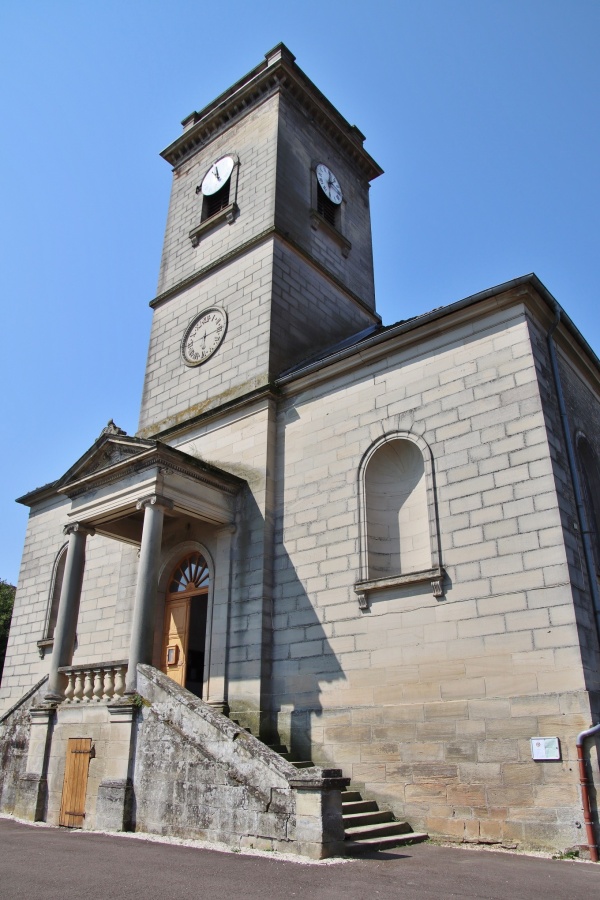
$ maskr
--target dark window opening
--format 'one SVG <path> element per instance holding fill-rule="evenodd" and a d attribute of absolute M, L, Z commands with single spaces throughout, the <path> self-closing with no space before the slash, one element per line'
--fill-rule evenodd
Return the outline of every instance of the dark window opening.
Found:
<path fill-rule="evenodd" d="M 585 506 L 587 517 L 587 525 L 595 559 L 597 573 L 600 574 L 600 472 L 594 452 L 586 439 L 582 437 L 578 443 L 578 452 Z"/>
<path fill-rule="evenodd" d="M 187 663 L 185 688 L 200 698 L 202 697 L 205 666 L 205 650 L 207 615 L 207 606 L 206 597 L 192 597 L 191 602 L 188 646 L 187 651 Z"/>
<path fill-rule="evenodd" d="M 54 633 L 57 620 L 60 598 L 65 569 L 67 553 L 67 546 L 65 545 L 58 554 L 55 563 L 53 579 L 49 607 L 48 607 L 44 639 L 51 640 L 54 638 Z"/>
<path fill-rule="evenodd" d="M 324 192 L 319 184 L 317 184 L 317 211 L 325 220 L 328 224 L 337 229 L 337 218 L 339 206 L 331 201 Z"/>
<path fill-rule="evenodd" d="M 225 185 L 213 194 L 203 197 L 202 221 L 215 215 L 224 209 L 229 205 L 230 187 L 230 178 Z"/>

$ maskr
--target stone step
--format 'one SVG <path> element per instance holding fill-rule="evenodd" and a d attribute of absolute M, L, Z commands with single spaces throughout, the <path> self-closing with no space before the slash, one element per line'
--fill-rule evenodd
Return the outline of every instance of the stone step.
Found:
<path fill-rule="evenodd" d="M 355 826 L 373 824 L 393 822 L 395 821 L 392 813 L 388 811 L 372 811 L 350 814 L 346 814 L 343 809 L 343 823 L 346 830 Z"/>
<path fill-rule="evenodd" d="M 345 841 L 345 849 L 347 853 L 354 855 L 377 851 L 381 851 L 424 841 L 428 839 L 428 835 L 425 833 L 413 832 L 409 832 L 395 836 L 377 838 L 377 837 L 367 838 L 359 841 L 349 840 Z"/>
<path fill-rule="evenodd" d="M 345 833 L 345 851 L 350 855 L 379 851 L 426 840 L 429 836 L 424 833 L 412 832 L 409 823 L 395 821 L 392 812 L 379 810 L 378 804 L 374 801 L 363 800 L 361 793 L 355 790 L 341 791 L 342 815 Z M 286 745 L 280 744 L 266 744 L 269 748 L 291 763 L 296 769 L 306 769 L 314 766 L 313 760 L 294 760 Z"/>
<path fill-rule="evenodd" d="M 367 801 L 360 799 L 355 801 L 345 802 L 342 799 L 342 813 L 344 817 L 348 814 L 376 811 L 379 809 L 378 804 L 374 801 Z M 356 792 L 359 798 L 361 795 Z"/>
<path fill-rule="evenodd" d="M 393 820 L 385 823 L 376 823 L 349 827 L 345 828 L 345 832 L 346 838 L 354 841 L 359 840 L 400 835 L 411 832 L 411 828 L 407 823 L 399 822 Z"/>

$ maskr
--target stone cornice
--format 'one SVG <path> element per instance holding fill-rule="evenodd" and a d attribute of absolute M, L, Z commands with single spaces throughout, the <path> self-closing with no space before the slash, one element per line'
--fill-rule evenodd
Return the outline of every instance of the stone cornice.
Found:
<path fill-rule="evenodd" d="M 54 481 L 34 489 L 16 499 L 17 503 L 30 507 L 44 500 L 56 497 L 57 491 L 56 492 L 57 481 Z"/>
<path fill-rule="evenodd" d="M 406 321 L 389 326 L 356 344 L 310 363 L 276 379 L 275 384 L 285 396 L 296 393 L 390 354 L 393 350 L 406 348 L 426 341 L 474 319 L 480 321 L 483 315 L 521 304 L 524 312 L 546 329 L 550 327 L 557 310 L 561 310 L 560 326 L 555 334 L 560 346 L 596 386 L 600 388 L 600 360 L 569 317 L 535 274 L 528 274 Z"/>
<path fill-rule="evenodd" d="M 236 494 L 245 482 L 238 477 L 193 457 L 186 453 L 171 447 L 159 441 L 143 442 L 152 445 L 148 448 L 141 450 L 139 454 L 120 461 L 113 466 L 71 481 L 58 488 L 58 493 L 64 493 L 72 499 L 78 497 L 92 489 L 96 489 L 116 482 L 130 475 L 154 468 L 164 469 L 170 472 L 176 472 L 199 482 L 208 484 L 230 495 Z"/>
<path fill-rule="evenodd" d="M 363 148 L 364 137 L 359 130 L 348 122 L 295 63 L 295 57 L 283 44 L 279 44 L 266 54 L 264 61 L 200 111 L 191 114 L 183 120 L 184 133 L 160 153 L 175 168 L 232 123 L 243 116 L 266 97 L 279 91 L 284 91 L 291 95 L 311 117 L 322 131 L 348 154 L 369 181 L 381 174 L 383 170 Z"/>
<path fill-rule="evenodd" d="M 235 411 L 251 405 L 261 400 L 276 400 L 278 395 L 271 385 L 263 386 L 215 407 L 191 417 L 182 422 L 163 429 L 154 433 L 153 437 L 160 439 L 170 438 L 184 434 L 199 425 L 220 417 L 227 413 Z"/>
<path fill-rule="evenodd" d="M 220 258 L 197 270 L 158 295 L 149 302 L 149 306 L 155 309 L 171 298 L 197 283 L 209 274 L 242 255 L 250 249 L 263 243 L 271 238 L 276 238 L 291 248 L 358 306 L 372 317 L 375 322 L 381 322 L 381 317 L 372 309 L 356 294 L 297 243 L 275 226 L 271 226 L 225 254 Z"/>

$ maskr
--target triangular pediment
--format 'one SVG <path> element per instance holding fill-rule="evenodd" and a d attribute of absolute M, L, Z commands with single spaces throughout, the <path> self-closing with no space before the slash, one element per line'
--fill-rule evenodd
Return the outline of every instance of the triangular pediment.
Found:
<path fill-rule="evenodd" d="M 111 469 L 133 461 L 136 456 L 141 456 L 156 447 L 156 442 L 144 440 L 127 435 L 123 430 L 116 427 L 111 421 L 94 443 L 56 483 L 56 488 L 63 491 L 71 485 L 84 481 L 95 475 L 105 474 Z"/>

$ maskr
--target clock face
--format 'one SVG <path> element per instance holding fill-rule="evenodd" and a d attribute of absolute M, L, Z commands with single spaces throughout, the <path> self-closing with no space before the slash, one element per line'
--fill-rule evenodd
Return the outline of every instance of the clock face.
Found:
<path fill-rule="evenodd" d="M 234 162 L 232 156 L 224 156 L 212 164 L 212 165 L 204 177 L 201 186 L 203 196 L 209 196 L 215 193 L 226 184 L 233 170 Z"/>
<path fill-rule="evenodd" d="M 186 330 L 181 345 L 181 352 L 183 360 L 187 366 L 197 366 L 203 363 L 217 351 L 225 335 L 227 324 L 227 317 L 225 311 L 217 307 L 213 307 L 203 311 L 191 321 Z"/>
<path fill-rule="evenodd" d="M 325 164 L 321 163 L 316 166 L 316 173 L 319 184 L 326 195 L 333 203 L 337 205 L 341 204 L 343 197 L 340 185 L 336 177 L 330 169 Z"/>

